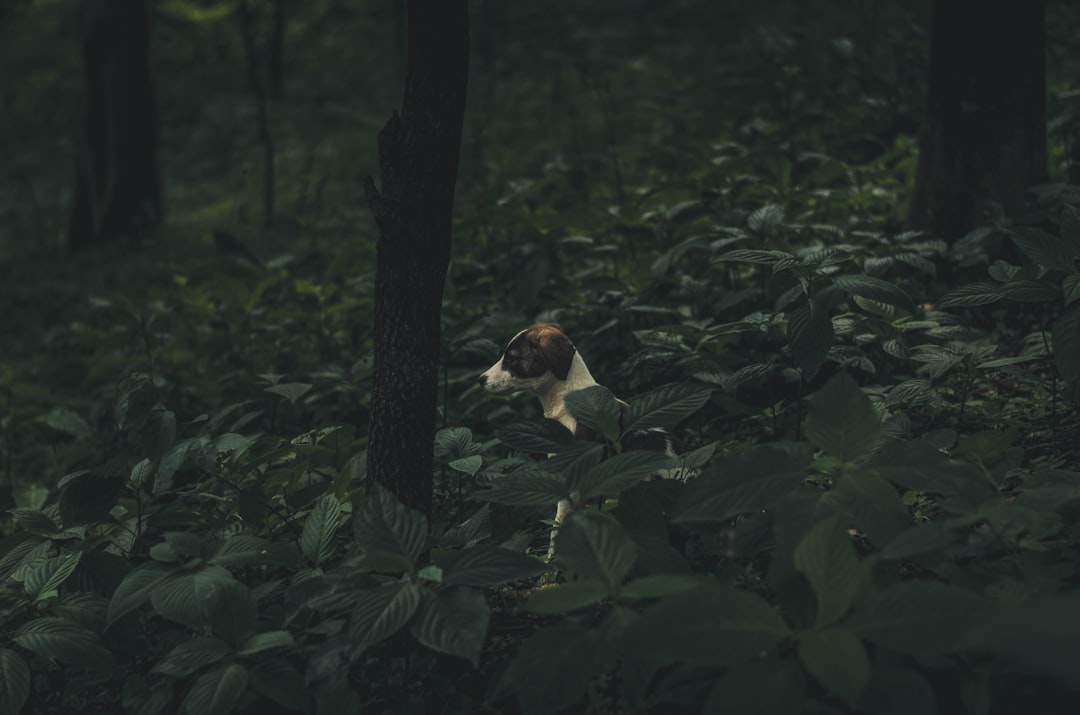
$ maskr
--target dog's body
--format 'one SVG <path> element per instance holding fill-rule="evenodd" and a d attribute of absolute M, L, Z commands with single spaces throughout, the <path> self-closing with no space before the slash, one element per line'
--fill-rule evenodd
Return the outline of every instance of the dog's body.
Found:
<path fill-rule="evenodd" d="M 500 394 L 522 391 L 534 392 L 540 400 L 545 417 L 558 421 L 579 439 L 595 439 L 600 436 L 576 420 L 566 407 L 565 398 L 571 392 L 598 385 L 578 351 L 556 323 L 542 323 L 522 330 L 509 341 L 499 361 L 479 377 L 479 382 L 489 393 Z M 685 451 L 685 445 L 673 435 L 662 429 L 632 430 L 621 438 L 621 446 L 624 451 L 646 450 L 663 452 L 671 456 Z M 556 525 L 560 524 L 575 508 L 568 499 L 558 502 Z M 681 478 L 687 476 L 680 470 L 670 470 L 666 478 Z M 625 413 L 629 406 L 625 402 L 617 400 Z"/>

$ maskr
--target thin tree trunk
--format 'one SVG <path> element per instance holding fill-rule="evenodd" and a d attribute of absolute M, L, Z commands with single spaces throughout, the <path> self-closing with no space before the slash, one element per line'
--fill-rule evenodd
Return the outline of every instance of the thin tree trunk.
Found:
<path fill-rule="evenodd" d="M 450 253 L 452 213 L 463 122 L 469 58 L 468 0 L 410 0 L 408 4 L 408 67 L 401 113 L 394 113 L 378 136 L 382 188 L 377 190 L 371 176 L 365 179 L 365 194 L 379 230 L 375 287 L 375 367 L 369 434 L 368 479 L 386 486 L 406 505 L 430 516 L 432 499 L 434 419 L 437 399 L 441 304 Z"/>
<path fill-rule="evenodd" d="M 82 0 L 78 11 L 85 87 L 79 136 L 75 192 L 69 230 L 70 247 L 75 250 L 123 236 L 141 238 L 149 227 L 160 222 L 162 195 L 158 157 L 158 116 L 149 58 L 149 22 L 145 0 Z"/>
<path fill-rule="evenodd" d="M 915 186 L 907 218 L 908 228 L 929 230 L 952 242 L 982 223 L 985 202 L 990 199 L 1007 207 L 1022 200 L 1028 187 L 1045 180 L 1047 174 L 1044 0 L 1019 0 L 988 4 L 979 0 L 934 0 L 932 16 L 930 78 Z"/>
<path fill-rule="evenodd" d="M 254 19 L 246 0 L 240 0 L 238 10 L 247 67 L 248 83 L 255 101 L 258 134 L 263 150 L 263 223 L 266 228 L 273 227 L 275 206 L 275 172 L 276 150 L 270 127 L 268 102 L 267 95 L 259 75 L 255 36 Z"/>

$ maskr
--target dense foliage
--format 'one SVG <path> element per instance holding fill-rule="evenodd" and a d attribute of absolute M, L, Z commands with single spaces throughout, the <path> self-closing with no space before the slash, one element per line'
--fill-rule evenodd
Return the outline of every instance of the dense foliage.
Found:
<path fill-rule="evenodd" d="M 360 201 L 360 176 L 373 168 L 374 134 L 400 86 L 394 3 L 376 3 L 366 16 L 327 1 L 289 7 L 284 98 L 270 107 L 278 144 L 276 228 L 262 229 L 257 140 L 232 6 L 170 0 L 158 4 L 155 25 L 170 211 L 159 240 L 59 261 L 52 250 L 63 213 L 68 165 L 40 149 L 68 129 L 62 111 L 31 125 L 65 81 L 65 51 L 41 39 L 71 19 L 61 3 L 0 3 L 5 53 L 42 60 L 2 131 L 19 192 L 1 198 L 6 343 L 0 344 L 0 460 L 9 515 L 0 544 L 0 712 L 510 712 L 952 713 L 1065 712 L 1080 690 L 1078 394 L 1080 363 L 1080 188 L 1068 184 L 1077 121 L 1067 85 L 1069 36 L 1051 35 L 1055 183 L 1033 188 L 1031 204 L 1009 212 L 989 206 L 986 225 L 963 237 L 905 234 L 898 225 L 911 182 L 926 49 L 921 14 L 885 2 L 859 13 L 727 2 L 702 22 L 701 2 L 678 2 L 620 17 L 610 2 L 569 10 L 474 6 L 476 51 L 445 322 L 434 519 L 430 523 L 380 489 L 365 493 L 366 406 L 371 392 L 372 225 Z M 569 407 L 605 441 L 576 443 L 527 396 L 489 398 L 475 383 L 513 333 L 533 320 L 559 320 L 605 386 L 576 393 Z M 620 429 L 673 427 L 696 448 L 679 458 L 618 450 Z M 592 502 L 559 528 L 554 563 L 545 563 L 553 504 L 569 495 Z M 665 467 L 696 471 L 689 481 L 644 479 Z M 187 67 L 211 49 L 219 55 L 214 69 Z M 621 426 L 613 393 L 632 403 Z"/>

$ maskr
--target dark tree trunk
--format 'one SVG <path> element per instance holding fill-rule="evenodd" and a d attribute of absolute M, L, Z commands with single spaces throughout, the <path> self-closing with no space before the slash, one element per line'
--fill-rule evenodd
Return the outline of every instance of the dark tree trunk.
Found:
<path fill-rule="evenodd" d="M 139 238 L 161 219 L 161 186 L 158 159 L 158 116 L 149 60 L 149 22 L 145 0 L 82 0 L 78 14 L 84 72 L 85 90 L 78 144 L 77 175 L 69 235 L 70 247 L 75 250 L 121 236 Z"/>
<path fill-rule="evenodd" d="M 441 305 L 450 252 L 452 213 L 463 122 L 469 58 L 468 0 L 410 0 L 408 4 L 408 64 L 402 110 L 392 116 L 378 136 L 382 188 L 379 192 L 370 176 L 365 179 L 365 194 L 379 230 L 375 292 L 374 380 L 369 433 L 368 478 L 390 489 L 405 505 L 431 516 L 434 418 L 437 400 Z"/>
<path fill-rule="evenodd" d="M 934 0 L 932 16 L 930 72 L 927 106 L 920 141 L 920 157 L 907 222 L 909 228 L 928 230 L 952 242 L 982 223 L 984 204 L 989 199 L 1007 207 L 1022 200 L 1027 188 L 1047 178 L 1044 0 L 1017 0 L 990 4 L 977 0 Z"/>

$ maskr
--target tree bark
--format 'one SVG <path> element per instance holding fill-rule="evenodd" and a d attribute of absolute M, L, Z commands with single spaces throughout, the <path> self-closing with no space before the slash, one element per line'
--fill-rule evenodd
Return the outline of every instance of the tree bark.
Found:
<path fill-rule="evenodd" d="M 977 0 L 934 0 L 932 15 L 930 73 L 926 111 L 919 144 L 920 152 L 913 194 L 907 217 L 908 228 L 932 231 L 951 243 L 982 223 L 985 201 L 991 200 L 1007 207 L 1023 200 L 1027 188 L 1046 179 L 1047 174 L 1044 0 L 1015 0 L 990 4 Z"/>
<path fill-rule="evenodd" d="M 149 58 L 149 20 L 145 0 L 81 0 L 79 21 L 85 88 L 79 136 L 75 192 L 69 231 L 70 248 L 76 250 L 122 236 L 141 238 L 150 226 L 160 222 L 162 193 L 158 160 L 158 116 Z"/>
<path fill-rule="evenodd" d="M 365 179 L 365 194 L 379 230 L 375 287 L 374 379 L 369 431 L 368 478 L 390 489 L 405 505 L 431 516 L 434 420 L 437 400 L 441 305 L 450 253 L 452 214 L 463 124 L 469 57 L 468 0 L 410 0 L 408 6 L 408 61 L 404 96 L 400 114 L 395 112 L 378 136 L 382 189 L 377 190 L 371 176 Z"/>

